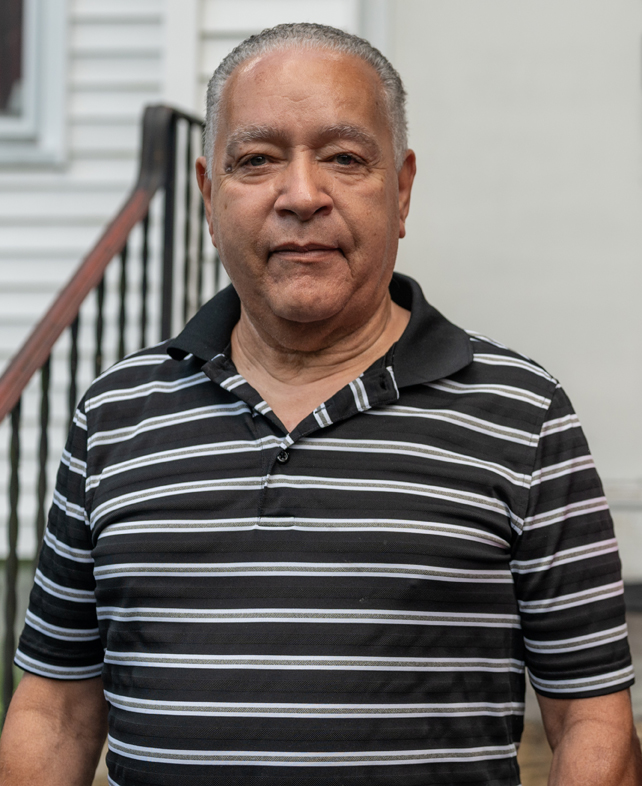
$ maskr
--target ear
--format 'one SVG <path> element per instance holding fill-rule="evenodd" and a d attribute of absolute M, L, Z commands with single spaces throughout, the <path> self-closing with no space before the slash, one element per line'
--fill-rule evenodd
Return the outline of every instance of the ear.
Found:
<path fill-rule="evenodd" d="M 413 150 L 407 150 L 404 161 L 398 175 L 399 211 L 399 238 L 404 238 L 406 233 L 405 222 L 409 212 L 411 191 L 416 171 L 416 157 Z"/>
<path fill-rule="evenodd" d="M 205 157 L 201 156 L 196 160 L 195 167 L 198 186 L 203 198 L 205 213 L 210 235 L 212 239 L 212 243 L 216 246 L 213 230 L 212 217 L 212 182 L 209 177 L 207 171 L 207 163 Z"/>

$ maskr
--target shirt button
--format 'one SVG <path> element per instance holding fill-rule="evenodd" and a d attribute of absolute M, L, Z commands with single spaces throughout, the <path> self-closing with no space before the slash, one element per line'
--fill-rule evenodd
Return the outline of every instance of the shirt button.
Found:
<path fill-rule="evenodd" d="M 277 455 L 277 461 L 283 464 L 286 463 L 289 459 L 289 453 L 285 450 L 281 450 Z"/>

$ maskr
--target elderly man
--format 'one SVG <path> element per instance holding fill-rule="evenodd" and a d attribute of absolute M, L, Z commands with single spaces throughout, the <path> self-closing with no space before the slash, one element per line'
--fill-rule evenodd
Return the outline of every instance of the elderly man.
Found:
<path fill-rule="evenodd" d="M 539 366 L 499 345 L 454 326 L 427 304 L 416 282 L 393 274 L 398 239 L 404 236 L 416 159 L 405 143 L 404 88 L 390 64 L 364 41 L 332 29 L 308 24 L 279 26 L 241 44 L 219 67 L 209 87 L 206 157 L 196 163 L 211 235 L 233 284 L 203 308 L 176 339 L 125 359 L 95 382 L 79 406 L 63 462 L 17 662 L 27 672 L 11 706 L 2 742 L 2 784 L 88 784 L 108 726 L 110 783 L 120 786 L 291 784 L 520 784 L 516 755 L 522 727 L 526 664 L 538 696 L 554 755 L 551 784 L 640 785 L 642 772 L 627 688 L 632 684 L 617 553 L 605 500 L 576 417 L 558 383 Z"/>

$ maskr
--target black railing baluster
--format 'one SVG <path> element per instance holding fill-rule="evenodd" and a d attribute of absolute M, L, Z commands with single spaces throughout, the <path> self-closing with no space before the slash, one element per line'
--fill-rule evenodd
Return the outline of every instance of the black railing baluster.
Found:
<path fill-rule="evenodd" d="M 177 119 L 174 115 L 168 125 L 167 144 L 167 167 L 165 175 L 165 197 L 163 227 L 163 255 L 162 278 L 161 313 L 161 340 L 168 339 L 172 334 L 172 329 L 174 258 L 174 241 L 175 229 L 174 225 L 175 209 L 176 161 L 176 141 Z"/>
<path fill-rule="evenodd" d="M 204 261 L 204 249 L 205 235 L 204 231 L 205 223 L 205 208 L 203 200 L 199 199 L 199 220 L 198 243 L 197 272 L 197 298 L 196 302 L 197 310 L 203 303 L 203 283 Z"/>
<path fill-rule="evenodd" d="M 38 462 L 37 509 L 35 523 L 37 548 L 35 559 L 37 560 L 44 533 L 46 516 L 47 472 L 49 415 L 49 403 L 51 359 L 49 358 L 41 368 L 41 395 L 40 418 L 40 434 Z"/>
<path fill-rule="evenodd" d="M 15 634 L 15 627 L 17 607 L 17 589 L 18 567 L 17 545 L 18 535 L 18 509 L 20 486 L 19 478 L 21 401 L 20 399 L 11 412 L 10 461 L 8 540 L 8 553 L 5 565 L 5 636 L 3 652 L 3 675 L 2 679 L 3 723 L 14 690 L 13 659 L 16 647 Z"/>
<path fill-rule="evenodd" d="M 125 344 L 126 318 L 127 294 L 127 272 L 128 250 L 128 243 L 126 243 L 120 254 L 120 262 L 119 307 L 118 334 L 118 359 L 122 358 L 126 355 Z"/>
<path fill-rule="evenodd" d="M 149 286 L 148 277 L 149 247 L 149 212 L 147 212 L 142 223 L 142 240 L 141 263 L 141 297 L 140 330 L 140 344 L 141 348 L 146 346 L 147 342 L 148 300 L 148 290 Z"/>
<path fill-rule="evenodd" d="M 102 373 L 103 359 L 103 343 L 104 321 L 104 308 L 105 286 L 104 276 L 96 288 L 96 310 L 95 333 L 94 377 L 98 377 Z"/>
<path fill-rule="evenodd" d="M 190 122 L 187 122 L 186 156 L 185 159 L 185 209 L 183 271 L 183 322 L 185 323 L 190 315 L 190 293 L 192 273 L 191 254 L 191 216 L 192 194 L 193 186 L 191 172 L 192 144 L 192 126 Z"/>
<path fill-rule="evenodd" d="M 70 327 L 71 344 L 69 360 L 69 379 L 68 402 L 68 416 L 67 431 L 69 431 L 74 415 L 77 402 L 77 383 L 78 361 L 78 344 L 79 322 L 79 314 L 72 323 Z"/>

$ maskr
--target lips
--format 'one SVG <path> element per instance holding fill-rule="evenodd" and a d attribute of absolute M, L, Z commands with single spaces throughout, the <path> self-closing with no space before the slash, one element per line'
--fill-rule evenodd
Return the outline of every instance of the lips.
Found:
<path fill-rule="evenodd" d="M 334 245 L 315 243 L 300 244 L 294 243 L 284 243 L 277 246 L 271 250 L 271 253 L 283 253 L 281 252 L 298 253 L 303 254 L 318 251 L 337 251 L 338 247 Z"/>

